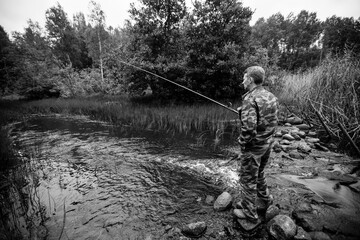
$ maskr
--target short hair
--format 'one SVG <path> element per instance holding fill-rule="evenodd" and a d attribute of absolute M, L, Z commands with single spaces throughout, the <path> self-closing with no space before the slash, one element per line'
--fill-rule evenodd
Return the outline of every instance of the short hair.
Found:
<path fill-rule="evenodd" d="M 262 67 L 258 66 L 251 66 L 246 69 L 245 72 L 248 76 L 253 78 L 254 79 L 254 83 L 258 85 L 258 84 L 262 84 L 264 80 L 265 76 L 265 71 Z"/>

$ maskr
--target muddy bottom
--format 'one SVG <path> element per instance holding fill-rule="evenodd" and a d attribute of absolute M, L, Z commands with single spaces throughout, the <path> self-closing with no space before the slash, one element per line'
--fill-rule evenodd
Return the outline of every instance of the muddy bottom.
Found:
<path fill-rule="evenodd" d="M 197 147 L 194 142 L 182 140 L 178 141 L 172 137 L 152 133 L 148 134 L 130 133 L 121 128 L 90 120 L 84 117 L 73 118 L 59 117 L 38 117 L 18 125 L 13 134 L 24 155 L 30 155 L 40 183 L 36 186 L 37 198 L 44 207 L 47 218 L 45 223 L 48 233 L 46 239 L 184 239 L 179 230 L 186 224 L 203 221 L 207 224 L 207 232 L 199 239 L 242 239 L 240 235 L 232 230 L 232 221 L 231 210 L 216 213 L 213 209 L 213 199 L 226 190 L 235 195 L 237 194 L 237 162 L 228 160 L 237 152 L 236 148 L 228 147 L 226 152 L 232 154 L 219 154 Z M 328 162 L 317 159 L 319 152 L 313 151 L 307 158 L 295 162 L 279 153 L 272 153 L 271 160 L 267 171 L 269 188 L 275 199 L 274 204 L 280 207 L 281 213 L 291 216 L 295 208 L 302 203 L 308 202 L 321 213 L 318 221 L 327 220 L 314 229 L 305 229 L 309 231 L 326 231 L 335 239 L 346 239 L 346 236 L 355 237 L 359 236 L 359 194 L 347 187 L 325 177 L 309 179 L 300 179 L 311 176 L 320 169 L 327 170 Z M 343 218 L 351 219 L 349 228 L 341 228 L 342 223 L 337 220 Z M 269 239 L 264 230 L 256 239 Z M 342 230 L 337 232 L 333 229 Z"/>

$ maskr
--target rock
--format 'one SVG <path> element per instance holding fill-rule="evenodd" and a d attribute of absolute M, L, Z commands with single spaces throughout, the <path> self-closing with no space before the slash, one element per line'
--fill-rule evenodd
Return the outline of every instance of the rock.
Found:
<path fill-rule="evenodd" d="M 285 134 L 281 137 L 284 139 L 291 141 L 295 140 L 295 138 L 290 134 Z"/>
<path fill-rule="evenodd" d="M 277 131 L 274 135 L 274 137 L 282 137 L 283 134 L 279 131 Z"/>
<path fill-rule="evenodd" d="M 291 132 L 290 135 L 296 140 L 301 140 L 301 138 L 298 134 L 297 132 Z"/>
<path fill-rule="evenodd" d="M 283 125 L 288 127 L 293 125 L 290 123 L 286 123 Z"/>
<path fill-rule="evenodd" d="M 289 145 L 292 143 L 288 140 L 284 139 L 280 141 L 280 144 L 283 145 Z"/>
<path fill-rule="evenodd" d="M 307 135 L 310 137 L 316 137 L 317 135 L 317 133 L 312 131 L 309 131 Z"/>
<path fill-rule="evenodd" d="M 246 219 L 239 219 L 241 218 L 237 219 L 237 221 L 243 230 L 248 231 L 246 232 L 250 232 L 254 230 L 258 227 L 260 226 L 261 222 L 260 218 L 259 220 L 258 218 L 256 222 L 251 222 Z"/>
<path fill-rule="evenodd" d="M 291 117 L 287 119 L 286 122 L 291 124 L 293 125 L 297 125 L 303 123 L 303 120 L 301 118 L 297 117 Z"/>
<path fill-rule="evenodd" d="M 211 205 L 213 203 L 214 199 L 214 197 L 210 195 L 207 195 L 205 201 L 205 202 L 207 205 Z"/>
<path fill-rule="evenodd" d="M 318 138 L 313 138 L 309 137 L 311 138 L 306 138 L 305 140 L 310 143 L 316 143 L 320 142 L 320 139 Z"/>
<path fill-rule="evenodd" d="M 315 148 L 319 150 L 327 152 L 328 151 L 330 150 L 324 146 L 323 146 L 319 143 L 315 142 L 317 143 L 314 143 Z"/>
<path fill-rule="evenodd" d="M 284 215 L 276 215 L 267 225 L 267 229 L 269 233 L 274 239 L 281 240 L 289 240 L 293 238 L 296 234 L 297 227 L 293 220 L 288 216 Z"/>
<path fill-rule="evenodd" d="M 297 131 L 296 134 L 302 138 L 305 138 L 306 137 L 306 133 L 303 131 Z"/>
<path fill-rule="evenodd" d="M 266 212 L 265 216 L 266 222 L 270 221 L 272 219 L 280 213 L 280 209 L 276 206 L 274 205 L 270 205 Z"/>
<path fill-rule="evenodd" d="M 233 213 L 236 218 L 238 218 L 242 219 L 246 218 L 246 217 L 242 210 L 240 209 L 234 209 Z"/>
<path fill-rule="evenodd" d="M 329 148 L 333 150 L 337 149 L 337 145 L 333 143 L 330 143 L 328 146 Z"/>
<path fill-rule="evenodd" d="M 282 146 L 282 150 L 285 152 L 289 152 L 289 151 L 297 149 L 296 148 L 296 147 L 292 145 L 288 145 L 286 146 Z"/>
<path fill-rule="evenodd" d="M 195 223 L 191 223 L 185 226 L 181 231 L 181 233 L 187 237 L 193 238 L 197 238 L 203 235 L 206 231 L 207 226 L 206 226 L 205 222 L 197 222 Z"/>
<path fill-rule="evenodd" d="M 313 231 L 320 230 L 324 227 L 322 222 L 317 220 L 317 218 L 315 214 L 313 214 L 313 209 L 311 204 L 309 203 L 302 203 L 296 207 L 292 213 L 292 215 L 296 221 L 298 225 L 302 227 L 307 231 Z"/>
<path fill-rule="evenodd" d="M 305 156 L 301 154 L 296 151 L 291 151 L 289 154 L 289 155 L 291 158 L 300 159 L 304 159 L 305 157 Z"/>
<path fill-rule="evenodd" d="M 308 125 L 303 123 L 303 124 L 296 125 L 296 127 L 300 130 L 309 130 L 310 128 Z"/>
<path fill-rule="evenodd" d="M 319 231 L 315 231 L 317 232 L 310 232 L 309 234 L 312 240 L 331 240 L 331 239 L 326 233 Z"/>
<path fill-rule="evenodd" d="M 308 153 L 311 152 L 312 149 L 307 143 L 303 142 L 299 142 L 297 146 L 297 150 L 300 152 L 304 153 Z"/>
<path fill-rule="evenodd" d="M 281 132 L 282 135 L 287 134 L 290 132 L 286 129 L 282 129 Z"/>
<path fill-rule="evenodd" d="M 219 195 L 214 204 L 214 209 L 217 211 L 221 211 L 225 210 L 231 205 L 232 201 L 232 197 L 228 192 L 224 192 L 220 195 Z"/>
<path fill-rule="evenodd" d="M 294 236 L 294 240 L 312 240 L 312 239 L 309 233 L 306 232 L 302 227 L 298 226 L 297 230 L 297 234 Z"/>

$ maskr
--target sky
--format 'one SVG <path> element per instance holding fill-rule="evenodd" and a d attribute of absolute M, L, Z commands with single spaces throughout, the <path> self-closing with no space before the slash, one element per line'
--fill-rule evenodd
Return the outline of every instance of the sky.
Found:
<path fill-rule="evenodd" d="M 302 10 L 306 10 L 310 12 L 316 12 L 318 19 L 323 21 L 327 18 L 335 15 L 339 17 L 353 17 L 357 20 L 360 16 L 360 0 L 242 0 L 244 7 L 249 7 L 255 12 L 250 23 L 252 25 L 261 17 L 267 18 L 274 14 L 279 12 L 285 17 L 292 12 L 296 15 Z M 86 17 L 89 13 L 89 0 L 0 0 L 0 25 L 4 27 L 5 31 L 11 36 L 13 31 L 23 32 L 24 28 L 28 26 L 27 21 L 30 19 L 35 22 L 39 23 L 41 27 L 45 27 L 45 13 L 48 8 L 55 6 L 58 1 L 67 14 L 69 19 L 72 20 L 72 15 L 78 12 L 83 12 Z M 126 19 L 129 19 L 128 10 L 131 3 L 139 0 L 94 0 L 100 4 L 106 16 L 106 22 L 108 26 L 117 27 L 122 27 Z M 187 4 L 191 5 L 191 0 L 186 0 Z"/>

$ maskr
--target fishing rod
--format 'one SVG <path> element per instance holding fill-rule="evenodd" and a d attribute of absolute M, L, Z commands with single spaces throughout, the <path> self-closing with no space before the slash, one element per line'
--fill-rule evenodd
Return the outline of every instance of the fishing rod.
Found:
<path fill-rule="evenodd" d="M 206 96 L 195 91 L 170 80 L 159 75 L 141 68 L 137 66 L 131 64 L 120 60 L 119 62 L 132 67 L 149 74 L 166 81 L 171 83 L 175 85 L 191 92 L 208 100 L 220 106 L 237 114 L 238 114 L 238 111 L 223 104 Z"/>

